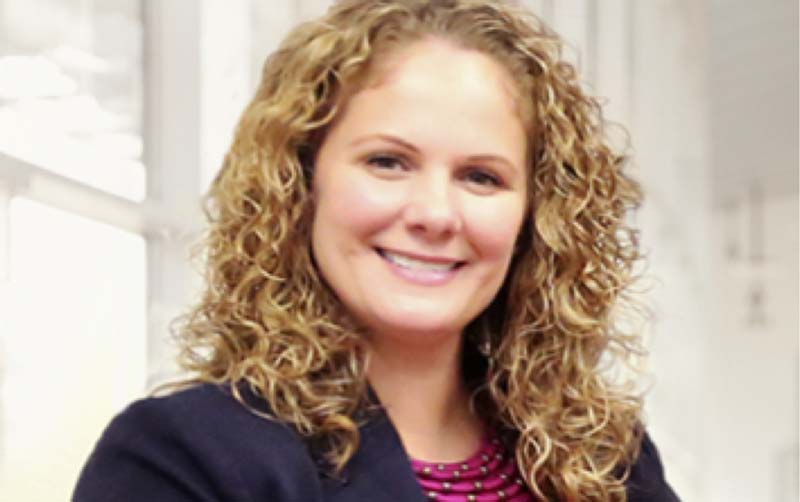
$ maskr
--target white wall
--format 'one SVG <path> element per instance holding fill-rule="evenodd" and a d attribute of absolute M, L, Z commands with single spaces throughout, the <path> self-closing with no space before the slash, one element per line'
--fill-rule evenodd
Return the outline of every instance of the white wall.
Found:
<path fill-rule="evenodd" d="M 704 442 L 707 460 L 703 467 L 704 500 L 748 500 L 797 501 L 798 497 L 798 140 L 798 4 L 797 0 L 774 0 L 756 3 L 745 0 L 712 0 L 710 21 L 709 102 L 712 130 L 713 212 L 713 326 L 708 334 L 703 415 Z"/>
<path fill-rule="evenodd" d="M 797 500 L 797 451 L 798 431 L 797 396 L 798 348 L 798 231 L 797 224 L 798 198 L 796 194 L 767 199 L 762 207 L 763 263 L 753 263 L 749 256 L 749 223 L 747 202 L 734 207 L 714 210 L 714 301 L 711 305 L 715 322 L 707 335 L 709 348 L 704 370 L 703 442 L 707 454 L 702 469 L 705 500 L 745 501 L 756 500 L 784 501 Z"/>

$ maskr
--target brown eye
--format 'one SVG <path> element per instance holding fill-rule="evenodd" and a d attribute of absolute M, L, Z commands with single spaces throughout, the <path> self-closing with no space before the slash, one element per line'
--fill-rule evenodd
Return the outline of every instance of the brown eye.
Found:
<path fill-rule="evenodd" d="M 502 186 L 502 182 L 499 177 L 484 170 L 477 169 L 469 171 L 464 178 L 471 183 L 483 186 L 492 187 L 498 187 Z"/>
<path fill-rule="evenodd" d="M 382 154 L 369 157 L 367 161 L 368 164 L 382 170 L 388 170 L 403 169 L 404 167 L 402 160 L 395 156 Z"/>

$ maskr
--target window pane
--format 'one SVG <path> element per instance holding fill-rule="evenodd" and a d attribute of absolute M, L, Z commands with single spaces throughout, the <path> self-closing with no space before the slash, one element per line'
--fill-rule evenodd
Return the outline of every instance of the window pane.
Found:
<path fill-rule="evenodd" d="M 145 172 L 142 161 L 141 117 L 142 89 L 142 26 L 139 0 L 0 0 L 0 150 L 62 175 L 133 200 L 143 200 L 145 193 Z"/>
<path fill-rule="evenodd" d="M 131 400 L 144 391 L 146 378 L 145 345 L 146 257 L 144 240 L 139 236 L 20 198 L 12 199 L 10 210 L 10 276 L 0 287 L 0 499 L 40 501 L 67 500 L 80 468 L 108 420 Z"/>

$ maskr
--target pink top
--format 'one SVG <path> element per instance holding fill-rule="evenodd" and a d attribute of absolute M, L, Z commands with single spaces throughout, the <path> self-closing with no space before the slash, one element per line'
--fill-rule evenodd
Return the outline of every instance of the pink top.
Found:
<path fill-rule="evenodd" d="M 444 502 L 493 502 L 497 501 L 518 502 L 533 502 L 534 498 L 525 484 L 519 476 L 515 460 L 503 448 L 498 439 L 484 439 L 477 452 L 464 461 L 455 463 L 433 463 L 411 459 L 412 468 L 419 482 L 429 499 Z"/>

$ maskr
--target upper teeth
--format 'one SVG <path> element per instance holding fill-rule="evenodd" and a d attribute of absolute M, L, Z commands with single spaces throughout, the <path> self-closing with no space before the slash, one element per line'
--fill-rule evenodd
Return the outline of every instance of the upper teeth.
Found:
<path fill-rule="evenodd" d="M 382 253 L 385 258 L 402 267 L 412 269 L 435 271 L 443 271 L 441 272 L 452 270 L 457 264 L 457 262 L 445 263 L 435 263 L 419 260 L 402 255 L 395 254 L 384 250 Z"/>

